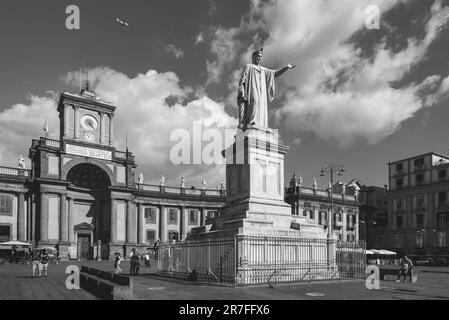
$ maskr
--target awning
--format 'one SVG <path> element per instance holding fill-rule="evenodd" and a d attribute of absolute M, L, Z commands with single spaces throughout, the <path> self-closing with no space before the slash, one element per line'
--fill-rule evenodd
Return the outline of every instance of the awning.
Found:
<path fill-rule="evenodd" d="M 391 251 L 383 249 L 380 250 L 376 249 L 369 249 L 371 250 L 366 250 L 367 252 L 367 254 L 384 255 L 396 255 L 396 252 Z M 372 253 L 368 253 L 368 251 L 370 252 Z"/>
<path fill-rule="evenodd" d="M 18 241 L 10 241 L 6 242 L 0 243 L 0 246 L 12 246 L 10 247 L 15 246 L 32 246 L 32 244 L 24 242 Z"/>

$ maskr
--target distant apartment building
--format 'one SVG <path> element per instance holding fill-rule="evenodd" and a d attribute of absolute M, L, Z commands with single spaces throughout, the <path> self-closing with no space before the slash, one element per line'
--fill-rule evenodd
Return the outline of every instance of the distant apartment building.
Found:
<path fill-rule="evenodd" d="M 449 157 L 434 153 L 428 153 L 397 161 L 389 162 L 389 189 L 385 196 L 388 202 L 388 223 L 385 227 L 376 229 L 376 246 L 394 250 L 400 254 L 423 256 L 436 256 L 449 255 L 447 237 L 449 230 Z"/>

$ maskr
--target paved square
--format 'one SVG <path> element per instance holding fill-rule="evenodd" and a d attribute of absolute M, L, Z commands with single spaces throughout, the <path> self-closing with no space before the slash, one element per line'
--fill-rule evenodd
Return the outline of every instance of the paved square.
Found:
<path fill-rule="evenodd" d="M 332 281 L 279 285 L 271 289 L 268 285 L 235 288 L 204 284 L 161 277 L 156 274 L 155 261 L 152 261 L 151 268 L 141 267 L 139 276 L 134 276 L 134 299 L 163 300 L 323 300 L 331 299 L 392 300 L 428 299 L 449 299 L 449 268 L 416 267 L 418 282 L 413 284 L 407 283 L 397 283 L 394 277 L 390 277 L 381 282 L 381 290 L 369 290 L 365 288 L 364 280 L 338 281 Z M 0 300 L 17 299 L 33 300 L 37 299 L 52 300 L 85 300 L 96 299 L 94 296 L 83 290 L 66 290 L 65 285 L 66 276 L 65 271 L 66 266 L 71 264 L 86 265 L 104 270 L 113 271 L 113 263 L 108 261 L 97 262 L 93 261 L 73 262 L 64 262 L 57 265 L 50 265 L 48 278 L 31 278 L 31 265 L 22 265 L 12 264 L 0 267 Z M 129 262 L 122 262 L 123 275 L 129 275 Z"/>

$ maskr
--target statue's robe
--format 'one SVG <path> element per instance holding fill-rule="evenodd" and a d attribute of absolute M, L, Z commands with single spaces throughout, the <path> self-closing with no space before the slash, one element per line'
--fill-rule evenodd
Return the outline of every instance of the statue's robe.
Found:
<path fill-rule="evenodd" d="M 271 102 L 274 98 L 275 92 L 275 85 L 274 80 L 276 71 L 264 67 L 251 64 L 247 64 L 242 72 L 239 83 L 239 92 L 237 100 L 239 107 L 239 119 L 240 125 L 246 126 L 249 125 L 253 125 L 261 127 L 268 127 L 268 115 L 267 100 Z M 244 88 L 244 97 L 246 101 L 243 100 L 242 92 L 240 92 L 242 85 Z"/>

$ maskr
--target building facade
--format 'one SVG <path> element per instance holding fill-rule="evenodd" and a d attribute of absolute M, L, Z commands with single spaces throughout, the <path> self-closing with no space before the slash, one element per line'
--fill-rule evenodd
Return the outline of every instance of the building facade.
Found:
<path fill-rule="evenodd" d="M 291 205 L 292 215 L 297 215 L 306 217 L 308 222 L 318 224 L 323 226 L 327 232 L 329 225 L 329 215 L 332 211 L 333 206 L 332 231 L 336 236 L 339 241 L 357 242 L 360 238 L 359 233 L 359 206 L 360 206 L 358 189 L 351 187 L 347 188 L 345 184 L 341 184 L 337 183 L 333 188 L 332 194 L 330 190 L 320 190 L 315 187 L 310 188 L 304 187 L 296 178 L 295 174 L 290 181 L 290 187 L 286 188 L 286 202 Z"/>
<path fill-rule="evenodd" d="M 447 235 L 449 231 L 449 157 L 434 153 L 428 153 L 389 163 L 389 189 L 385 196 L 388 202 L 388 225 L 376 231 L 376 242 L 386 248 L 396 251 L 400 254 L 423 256 L 449 256 Z"/>
<path fill-rule="evenodd" d="M 218 190 L 185 188 L 183 180 L 178 188 L 166 186 L 163 177 L 159 185 L 144 184 L 141 177 L 137 178 L 135 174 L 137 165 L 131 152 L 117 150 L 114 146 L 114 119 L 116 106 L 101 100 L 88 87 L 79 94 L 61 93 L 57 110 L 60 120 L 60 136 L 58 140 L 43 137 L 33 140 L 29 152 L 32 167 L 25 170 L 23 160 L 19 162 L 19 168 L 0 167 L 0 242 L 14 240 L 29 242 L 40 247 L 50 246 L 57 248 L 61 259 L 110 259 L 115 252 L 127 253 L 132 247 L 143 248 L 150 246 L 158 239 L 164 242 L 174 239 L 183 240 L 192 228 L 205 225 L 207 219 L 217 217 L 226 201 L 226 191 L 223 186 Z M 307 216 L 310 223 L 328 226 L 327 217 L 331 204 L 330 192 L 313 188 L 305 188 L 300 185 L 296 182 L 286 189 L 285 201 L 291 205 L 292 215 Z M 342 193 L 337 186 L 333 195 L 334 210 L 333 229 L 341 241 L 359 241 L 359 203 L 357 191 L 351 187 Z"/>
<path fill-rule="evenodd" d="M 177 187 L 166 187 L 162 180 L 160 185 L 148 185 L 136 182 L 135 173 L 136 165 L 133 153 L 119 151 L 113 145 L 113 130 L 115 106 L 101 100 L 87 88 L 79 94 L 61 93 L 58 108 L 60 123 L 60 140 L 44 138 L 33 140 L 29 153 L 32 169 L 17 168 L 0 167 L 0 241 L 15 240 L 32 242 L 40 247 L 47 246 L 56 247 L 61 258 L 96 259 L 109 259 L 116 250 L 125 254 L 133 247 L 147 247 L 158 239 L 164 242 L 171 239 L 183 240 L 190 229 L 205 224 L 206 217 L 215 215 L 225 202 L 225 190 L 186 189 L 184 185 Z"/>

